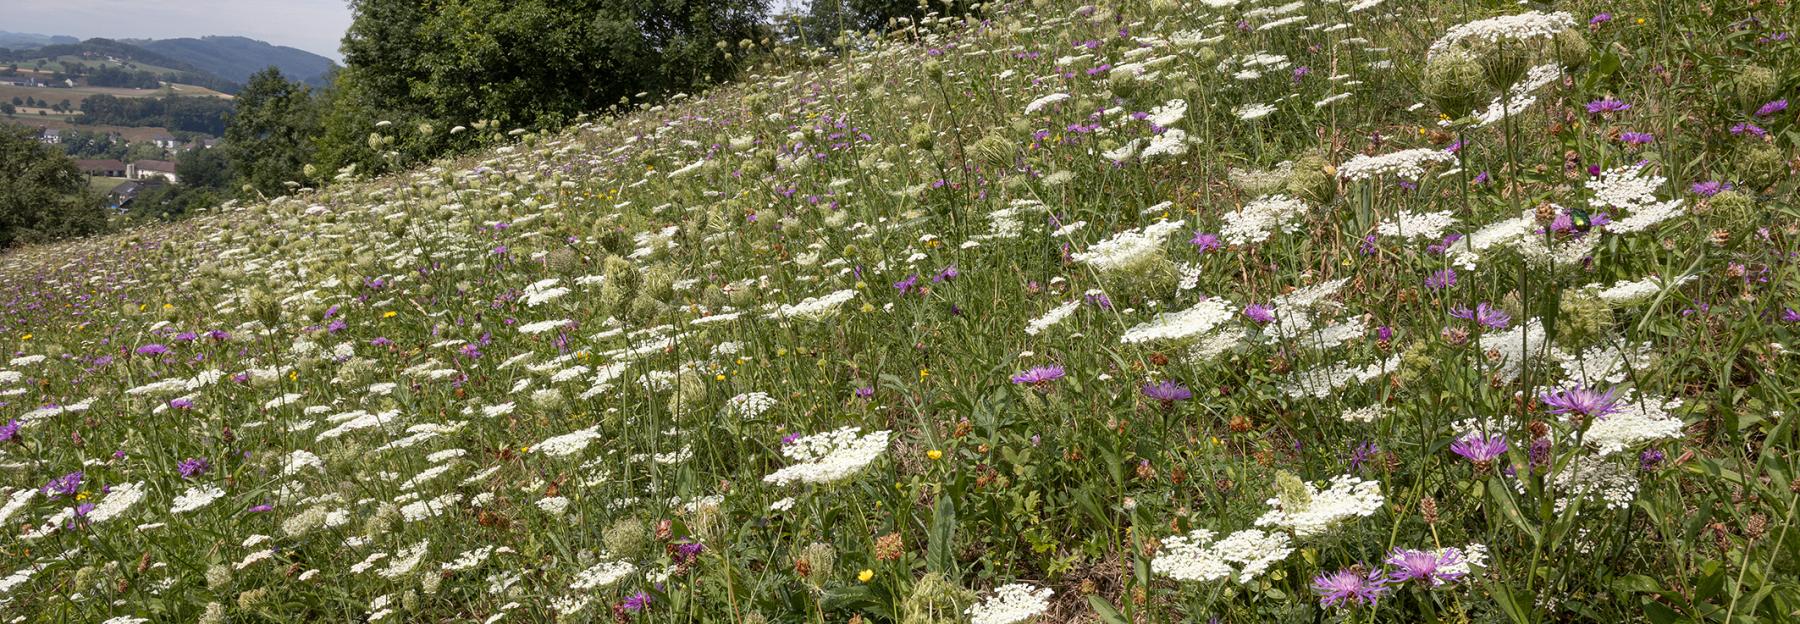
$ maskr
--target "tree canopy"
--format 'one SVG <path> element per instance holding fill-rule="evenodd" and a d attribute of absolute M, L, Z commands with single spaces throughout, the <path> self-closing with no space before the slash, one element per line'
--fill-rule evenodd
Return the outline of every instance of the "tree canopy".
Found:
<path fill-rule="evenodd" d="M 0 126 L 0 248 L 23 242 L 39 242 L 96 232 L 106 227 L 106 218 L 96 198 L 89 193 L 86 178 L 72 160 L 58 150 L 37 141 L 33 130 Z"/>

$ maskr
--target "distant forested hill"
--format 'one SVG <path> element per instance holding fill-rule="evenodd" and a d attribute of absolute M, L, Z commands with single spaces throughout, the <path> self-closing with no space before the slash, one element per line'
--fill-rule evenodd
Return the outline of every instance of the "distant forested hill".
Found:
<path fill-rule="evenodd" d="M 326 57 L 292 47 L 272 45 L 262 41 L 237 36 L 210 36 L 201 38 L 186 38 L 155 40 L 138 40 L 130 42 L 142 48 L 198 68 L 235 83 L 244 84 L 252 74 L 270 66 L 278 67 L 283 74 L 300 81 L 315 85 L 323 85 L 336 64 Z"/>

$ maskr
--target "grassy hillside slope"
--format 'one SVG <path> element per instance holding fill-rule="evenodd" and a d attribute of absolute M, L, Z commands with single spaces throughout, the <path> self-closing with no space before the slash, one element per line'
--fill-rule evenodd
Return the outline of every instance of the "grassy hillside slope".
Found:
<path fill-rule="evenodd" d="M 765 622 L 1786 622 L 1800 609 L 1796 508 L 1796 242 L 1793 15 L 1770 3 L 1732 10 L 1665 3 L 1557 3 L 1549 13 L 1477 3 L 1152 1 L 1085 5 L 1056 1 L 994 4 L 972 20 L 936 20 L 704 94 L 551 134 L 509 133 L 488 153 L 117 235 L 12 251 L 0 258 L 1 399 L 0 522 L 0 612 L 8 621 Z"/>

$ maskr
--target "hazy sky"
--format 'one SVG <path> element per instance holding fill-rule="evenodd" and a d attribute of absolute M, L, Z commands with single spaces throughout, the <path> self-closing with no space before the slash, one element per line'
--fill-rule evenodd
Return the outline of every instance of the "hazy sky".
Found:
<path fill-rule="evenodd" d="M 8 31 L 73 36 L 84 39 L 95 37 L 156 39 L 216 35 L 237 35 L 301 49 L 341 61 L 337 45 L 351 21 L 351 13 L 345 0 L 6 0 L 0 28 Z"/>

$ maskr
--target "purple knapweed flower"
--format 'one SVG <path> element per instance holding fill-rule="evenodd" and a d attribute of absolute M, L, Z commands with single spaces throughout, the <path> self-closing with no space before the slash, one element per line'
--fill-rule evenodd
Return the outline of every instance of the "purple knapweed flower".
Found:
<path fill-rule="evenodd" d="M 1158 383 L 1143 385 L 1142 392 L 1146 397 L 1163 402 L 1165 406 L 1175 402 L 1192 398 L 1192 392 L 1174 380 L 1165 380 Z"/>
<path fill-rule="evenodd" d="M 1457 282 L 1457 273 L 1452 268 L 1445 268 L 1433 272 L 1424 279 L 1424 286 L 1431 290 L 1442 290 L 1455 286 Z"/>
<path fill-rule="evenodd" d="M 185 398 L 176 398 L 168 402 L 168 406 L 173 409 L 178 409 L 182 410 L 191 409 L 194 404 L 192 400 Z"/>
<path fill-rule="evenodd" d="M 1617 398 L 1615 389 L 1608 389 L 1602 392 L 1580 385 L 1542 394 L 1538 397 L 1550 408 L 1549 413 L 1599 419 L 1617 411 Z"/>
<path fill-rule="evenodd" d="M 1462 307 L 1453 308 L 1450 312 L 1452 317 L 1473 321 L 1484 327 L 1497 330 L 1506 328 L 1510 322 L 1510 315 L 1504 311 L 1494 307 L 1486 302 L 1481 302 L 1473 309 Z"/>
<path fill-rule="evenodd" d="M 260 513 L 272 511 L 273 505 L 264 503 L 248 508 L 247 511 L 251 513 Z"/>
<path fill-rule="evenodd" d="M 79 492 L 85 474 L 81 471 L 74 471 L 63 476 L 52 479 L 40 489 L 40 493 L 50 498 L 55 498 L 65 496 L 72 496 Z"/>
<path fill-rule="evenodd" d="M 1374 605 L 1388 589 L 1385 585 L 1386 578 L 1379 569 L 1364 573 L 1355 568 L 1349 568 L 1330 573 L 1321 574 L 1313 578 L 1313 591 L 1320 596 L 1321 607 L 1363 605 Z"/>
<path fill-rule="evenodd" d="M 1509 447 L 1504 434 L 1495 434 L 1491 436 L 1485 436 L 1479 433 L 1473 433 L 1452 443 L 1450 450 L 1456 454 L 1474 463 L 1479 467 L 1484 466 L 1501 457 L 1505 454 Z"/>
<path fill-rule="evenodd" d="M 1261 304 L 1253 303 L 1246 306 L 1242 312 L 1244 316 L 1256 322 L 1265 324 L 1271 322 L 1275 319 L 1272 309 Z"/>
<path fill-rule="evenodd" d="M 1622 132 L 1619 137 L 1620 141 L 1625 144 L 1634 146 L 1652 143 L 1655 139 L 1654 134 L 1643 132 Z"/>
<path fill-rule="evenodd" d="M 1609 12 L 1602 12 L 1595 15 L 1587 22 L 1590 27 L 1597 27 L 1611 21 L 1613 17 Z"/>
<path fill-rule="evenodd" d="M 1388 577 L 1393 583 L 1403 583 L 1413 581 L 1425 583 L 1432 587 L 1438 587 L 1459 580 L 1467 573 L 1462 570 L 1447 569 L 1463 562 L 1461 554 L 1456 548 L 1448 548 L 1438 553 L 1420 550 L 1403 549 L 1395 547 L 1391 552 L 1390 557 L 1384 562 L 1397 568 Z"/>
<path fill-rule="evenodd" d="M 862 399 L 871 399 L 875 392 L 874 388 L 871 386 L 862 386 L 855 389 L 854 392 L 855 396 Z"/>
<path fill-rule="evenodd" d="M 1631 105 L 1623 102 L 1614 98 L 1606 98 L 1604 99 L 1590 101 L 1586 106 L 1587 112 L 1591 114 L 1601 114 L 1621 112 L 1632 109 Z"/>
<path fill-rule="evenodd" d="M 1196 231 L 1193 237 L 1189 242 L 1195 246 L 1198 252 L 1203 253 L 1221 248 L 1222 244 L 1219 238 L 1216 234 L 1200 231 Z"/>
<path fill-rule="evenodd" d="M 1012 376 L 1011 381 L 1016 384 L 1027 384 L 1034 385 L 1045 384 L 1065 377 L 1065 371 L 1060 365 L 1037 366 Z"/>
<path fill-rule="evenodd" d="M 1640 470 L 1647 472 L 1655 470 L 1666 457 L 1664 453 L 1657 449 L 1646 449 L 1640 455 Z"/>
<path fill-rule="evenodd" d="M 183 479 L 192 479 L 201 475 L 209 471 L 211 467 L 210 462 L 204 458 L 186 458 L 178 463 L 178 472 Z"/>
<path fill-rule="evenodd" d="M 1731 188 L 1730 184 L 1712 180 L 1697 182 L 1690 186 L 1690 191 L 1702 197 L 1711 197 L 1723 191 Z"/>
<path fill-rule="evenodd" d="M 1748 134 L 1760 138 L 1766 136 L 1767 132 L 1766 130 L 1755 124 L 1747 122 L 1741 122 L 1731 126 L 1730 131 L 1733 135 L 1739 135 Z"/>
<path fill-rule="evenodd" d="M 935 283 L 939 283 L 953 280 L 960 277 L 960 272 L 956 266 L 952 264 L 939 272 L 932 280 Z"/>
<path fill-rule="evenodd" d="M 650 607 L 652 600 L 651 596 L 644 591 L 639 591 L 629 597 L 621 604 L 621 608 L 625 611 L 632 612 L 639 612 Z"/>
<path fill-rule="evenodd" d="M 917 286 L 919 279 L 918 274 L 913 274 L 904 279 L 894 283 L 893 286 L 903 294 L 912 290 Z"/>
<path fill-rule="evenodd" d="M 1756 111 L 1755 115 L 1759 117 L 1766 117 L 1784 111 L 1788 108 L 1788 99 L 1784 99 L 1774 100 L 1763 105 Z"/>
<path fill-rule="evenodd" d="M 151 343 L 138 347 L 135 351 L 136 354 L 151 356 L 167 354 L 170 350 L 168 346 L 157 343 Z"/>
<path fill-rule="evenodd" d="M 1364 441 L 1359 444 L 1355 445 L 1351 449 L 1351 454 L 1349 460 L 1350 467 L 1352 471 L 1358 470 L 1362 465 L 1377 456 L 1380 452 L 1379 447 L 1374 443 L 1370 441 Z"/>
<path fill-rule="evenodd" d="M 7 423 L 0 426 L 0 443 L 13 442 L 21 442 L 23 437 L 19 434 L 22 424 L 16 419 L 12 419 Z"/>

